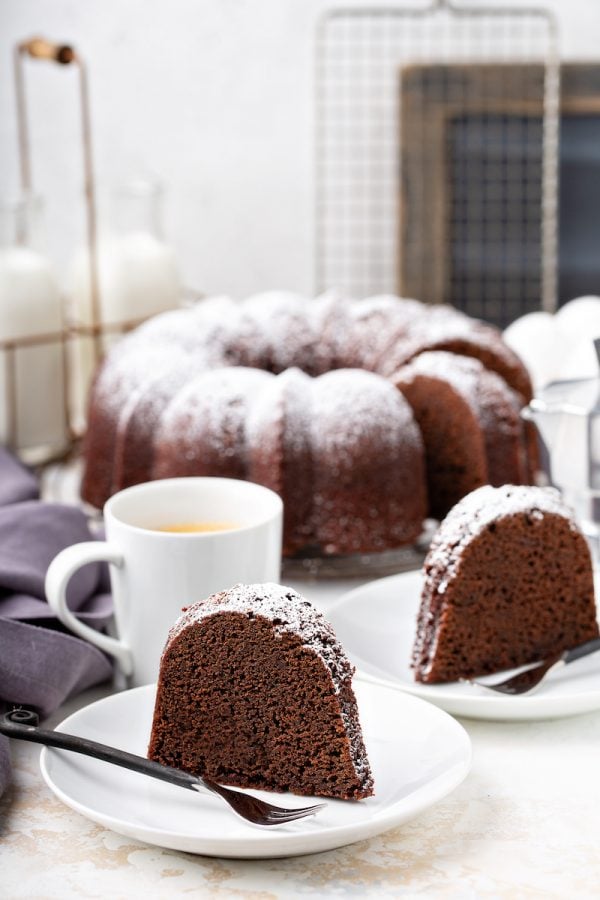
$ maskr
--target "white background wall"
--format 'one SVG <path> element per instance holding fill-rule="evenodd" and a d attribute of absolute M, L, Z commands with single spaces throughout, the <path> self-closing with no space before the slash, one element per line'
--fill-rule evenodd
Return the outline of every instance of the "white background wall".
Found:
<path fill-rule="evenodd" d="M 312 289 L 312 43 L 316 18 L 331 3 L 321 0 L 0 0 L 0 190 L 14 191 L 18 183 L 11 49 L 16 40 L 38 34 L 76 45 L 90 66 L 96 167 L 99 178 L 108 182 L 133 172 L 157 173 L 168 185 L 166 219 L 167 235 L 177 250 L 186 282 L 206 292 L 231 292 L 235 297 L 277 286 L 308 292 Z M 47 246 L 61 270 L 82 235 L 81 171 L 74 71 L 32 63 L 27 70 L 31 101 L 35 185 L 46 195 Z M 600 59 L 600 0 L 546 0 L 560 21 L 562 54 L 566 59 Z"/>

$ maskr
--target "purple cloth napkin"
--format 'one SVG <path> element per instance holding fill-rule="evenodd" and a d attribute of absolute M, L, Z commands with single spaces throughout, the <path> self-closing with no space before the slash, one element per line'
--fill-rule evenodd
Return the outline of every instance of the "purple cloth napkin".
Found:
<path fill-rule="evenodd" d="M 45 601 L 44 580 L 49 563 L 60 550 L 74 543 L 93 539 L 84 516 L 77 508 L 38 501 L 37 479 L 5 450 L 0 447 L 0 710 L 19 704 L 35 707 L 43 715 L 48 715 L 69 696 L 110 677 L 113 668 L 106 656 L 90 644 L 65 632 Z M 71 609 L 92 627 L 103 628 L 111 617 L 112 608 L 107 570 L 103 564 L 93 563 L 77 572 L 69 584 L 67 599 Z M 8 740 L 0 735 L 0 796 L 10 781 L 10 758 Z"/>

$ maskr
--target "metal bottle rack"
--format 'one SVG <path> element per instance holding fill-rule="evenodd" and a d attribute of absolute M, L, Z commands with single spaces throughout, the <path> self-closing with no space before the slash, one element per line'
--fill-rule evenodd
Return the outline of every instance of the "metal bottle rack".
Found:
<path fill-rule="evenodd" d="M 93 162 L 93 146 L 90 110 L 88 68 L 80 53 L 72 46 L 53 42 L 39 36 L 19 42 L 14 48 L 14 73 L 20 178 L 23 197 L 33 195 L 32 164 L 25 70 L 25 62 L 29 60 L 50 62 L 58 65 L 75 67 L 78 72 L 80 132 L 84 178 L 86 246 L 90 272 L 90 323 L 86 324 L 70 317 L 64 299 L 62 306 L 62 326 L 61 331 L 0 341 L 0 351 L 5 365 L 6 404 L 9 447 L 14 449 L 18 446 L 17 421 L 18 374 L 16 360 L 18 351 L 25 347 L 59 345 L 62 353 L 64 375 L 63 382 L 63 401 L 66 429 L 68 436 L 67 446 L 52 457 L 40 460 L 45 463 L 68 456 L 82 436 L 73 429 L 70 405 L 70 385 L 74 375 L 70 361 L 69 342 L 81 338 L 91 339 L 95 363 L 99 362 L 103 354 L 103 339 L 105 335 L 125 333 L 143 322 L 144 318 L 108 323 L 102 322 L 101 313 L 98 255 L 96 189 Z"/>

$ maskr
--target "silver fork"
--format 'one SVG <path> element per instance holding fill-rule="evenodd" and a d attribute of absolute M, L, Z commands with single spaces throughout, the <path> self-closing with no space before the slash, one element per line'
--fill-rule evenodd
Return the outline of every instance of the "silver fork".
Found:
<path fill-rule="evenodd" d="M 205 791 L 219 795 L 240 816 L 256 825 L 269 826 L 286 824 L 314 814 L 325 808 L 326 803 L 300 808 L 282 808 L 239 791 L 228 788 L 209 780 L 91 740 L 57 731 L 38 729 L 39 716 L 34 712 L 20 707 L 0 716 L 0 733 L 8 737 L 29 741 L 67 750 L 98 759 L 198 792 Z"/>
<path fill-rule="evenodd" d="M 465 679 L 470 683 L 497 692 L 515 696 L 531 692 L 538 686 L 550 671 L 573 662 L 592 653 L 600 651 L 600 637 L 584 643 L 565 651 L 560 651 L 528 669 L 503 681 L 493 684 L 486 683 L 477 679 Z"/>

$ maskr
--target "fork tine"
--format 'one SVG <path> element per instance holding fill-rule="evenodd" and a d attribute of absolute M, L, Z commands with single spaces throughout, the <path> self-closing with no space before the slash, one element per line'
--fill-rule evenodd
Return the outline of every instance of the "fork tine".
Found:
<path fill-rule="evenodd" d="M 325 804 L 318 804 L 310 807 L 300 808 L 292 808 L 285 810 L 281 810 L 275 809 L 267 813 L 274 818 L 280 818 L 284 819 L 292 815 L 296 817 L 301 817 L 315 814 L 320 810 L 325 808 Z"/>
<path fill-rule="evenodd" d="M 258 825 L 269 825 L 284 824 L 316 813 L 326 805 L 318 804 L 310 807 L 296 808 L 282 808 L 241 791 L 232 789 L 216 783 L 205 780 L 205 784 L 214 792 L 218 794 L 242 817 Z"/>
<path fill-rule="evenodd" d="M 495 692 L 512 696 L 517 696 L 531 692 L 539 686 L 550 670 L 562 660 L 562 650 L 542 662 L 531 666 L 518 674 L 494 684 L 485 683 L 477 679 L 472 679 L 471 683 Z"/>
<path fill-rule="evenodd" d="M 307 808 L 289 811 L 288 815 L 284 815 L 268 816 L 269 824 L 285 824 L 316 814 L 314 813 L 318 810 L 314 808 Z"/>
<path fill-rule="evenodd" d="M 322 809 L 327 805 L 323 803 L 307 807 L 289 807 L 283 808 L 257 798 L 252 797 L 253 807 L 258 808 L 266 815 L 277 817 L 286 817 L 291 814 L 297 814 L 301 813 L 306 815 L 315 813 Z M 251 795 L 243 795 L 246 798 Z"/>

